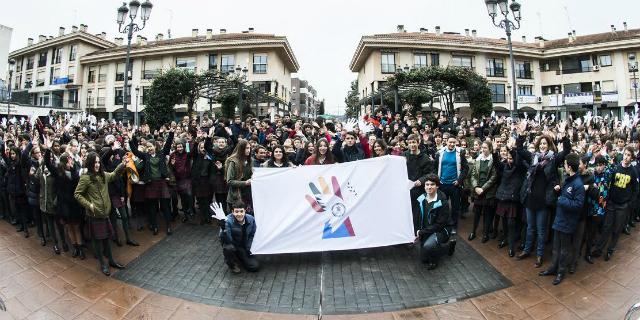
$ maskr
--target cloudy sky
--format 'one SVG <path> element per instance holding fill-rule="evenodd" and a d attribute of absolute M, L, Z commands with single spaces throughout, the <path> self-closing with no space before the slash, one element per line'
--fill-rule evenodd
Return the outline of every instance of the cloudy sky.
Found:
<path fill-rule="evenodd" d="M 270 1 L 243 0 L 225 1 L 183 0 L 151 0 L 154 6 L 148 26 L 140 33 L 150 39 L 170 29 L 173 37 L 189 36 L 193 27 L 201 30 L 226 28 L 230 32 L 239 32 L 253 26 L 259 32 L 287 36 L 301 67 L 298 76 L 309 81 L 317 90 L 320 97 L 325 99 L 328 112 L 344 112 L 344 98 L 355 75 L 349 71 L 349 64 L 361 35 L 394 32 L 397 24 L 403 24 L 410 31 L 417 31 L 421 26 L 433 31 L 438 24 L 445 31 L 464 32 L 465 28 L 478 30 L 479 36 L 504 37 L 503 31 L 493 26 L 487 16 L 484 0 L 331 0 L 309 1 L 278 0 Z M 608 31 L 613 23 L 620 31 L 623 21 L 627 21 L 630 28 L 640 28 L 640 0 L 610 0 L 606 1 L 584 0 L 521 0 L 523 16 L 522 28 L 514 32 L 514 38 L 519 39 L 524 35 L 530 40 L 539 35 L 552 39 L 566 36 L 568 31 L 575 29 L 578 35 Z M 0 23 L 14 28 L 11 51 L 25 46 L 29 36 L 37 40 L 39 34 L 56 35 L 59 25 L 70 29 L 71 25 L 88 24 L 91 33 L 107 32 L 108 39 L 113 39 L 117 34 L 116 11 L 122 2 L 114 0 L 60 0 L 56 1 L 34 0 L 0 0 Z"/>

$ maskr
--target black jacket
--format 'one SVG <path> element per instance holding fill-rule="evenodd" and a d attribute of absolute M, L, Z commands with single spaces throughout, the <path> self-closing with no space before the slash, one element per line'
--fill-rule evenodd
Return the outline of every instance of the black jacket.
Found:
<path fill-rule="evenodd" d="M 505 162 L 499 161 L 494 157 L 496 165 L 501 177 L 500 183 L 496 192 L 496 199 L 500 201 L 520 202 L 520 192 L 528 166 L 517 154 L 512 165 L 507 165 Z"/>
<path fill-rule="evenodd" d="M 567 137 L 563 138 L 563 151 L 556 154 L 553 157 L 547 164 L 542 167 L 539 165 L 533 165 L 533 159 L 534 155 L 524 148 L 524 137 L 520 136 L 517 140 L 517 152 L 530 166 L 528 170 L 526 178 L 521 189 L 521 200 L 524 205 L 528 207 L 527 198 L 531 192 L 540 191 L 538 190 L 532 190 L 532 186 L 537 182 L 535 180 L 539 178 L 544 179 L 544 191 L 545 205 L 550 207 L 555 205 L 557 200 L 557 194 L 554 189 L 555 185 L 559 185 L 558 167 L 562 165 L 566 156 L 571 150 L 571 143 Z M 535 172 L 538 170 L 543 172 Z"/>
<path fill-rule="evenodd" d="M 407 170 L 408 174 L 408 178 L 412 181 L 420 180 L 423 185 L 425 181 L 427 174 L 433 172 L 432 164 L 428 156 L 425 152 L 422 152 L 417 155 L 412 154 L 407 150 L 403 155 L 406 159 Z"/>
<path fill-rule="evenodd" d="M 426 194 L 418 198 L 420 202 L 421 214 L 418 234 L 423 241 L 436 232 L 439 243 L 446 243 L 449 238 L 449 233 L 446 227 L 449 219 L 450 213 L 448 198 L 442 191 L 438 190 L 437 193 L 437 200 L 430 203 L 427 202 Z"/>
<path fill-rule="evenodd" d="M 151 156 L 150 154 L 141 152 L 138 149 L 138 142 L 135 136 L 131 139 L 130 144 L 131 150 L 136 157 L 140 158 L 143 162 L 144 168 L 142 176 L 142 180 L 146 183 L 150 183 L 152 181 L 151 176 L 151 161 L 150 163 Z M 166 156 L 170 153 L 172 142 L 173 144 L 174 133 L 170 132 L 168 137 L 164 145 L 163 149 L 156 152 L 156 157 L 160 157 L 159 165 L 160 173 L 163 180 L 169 176 L 166 164 Z"/>

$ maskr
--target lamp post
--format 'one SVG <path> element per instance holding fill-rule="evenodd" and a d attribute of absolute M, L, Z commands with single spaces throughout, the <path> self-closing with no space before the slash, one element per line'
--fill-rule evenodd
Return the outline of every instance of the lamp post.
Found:
<path fill-rule="evenodd" d="M 237 112 L 241 119 L 242 119 L 243 90 L 244 82 L 245 80 L 246 82 L 247 74 L 248 70 L 246 66 L 242 68 L 238 65 L 235 70 L 236 71 L 235 73 L 238 78 L 238 101 Z"/>
<path fill-rule="evenodd" d="M 9 77 L 7 91 L 7 122 L 9 119 L 10 110 L 11 102 L 12 81 L 13 73 L 13 68 L 16 62 L 12 59 L 10 59 L 9 61 L 8 59 L 9 67 Z"/>
<path fill-rule="evenodd" d="M 127 34 L 127 47 L 125 63 L 125 69 L 124 86 L 123 90 L 124 94 L 123 105 L 124 110 L 123 119 L 123 123 L 127 126 L 129 118 L 127 106 L 129 101 L 127 100 L 130 95 L 128 84 L 128 80 L 130 69 L 130 58 L 131 42 L 134 32 L 140 31 L 144 28 L 149 17 L 153 6 L 148 0 L 141 4 L 138 0 L 131 0 L 128 6 L 124 1 L 122 6 L 117 9 L 117 22 L 119 26 L 118 30 L 120 33 Z M 140 17 L 142 21 L 142 26 L 141 26 L 134 22 L 140 8 Z M 127 24 L 127 13 L 130 21 Z"/>
<path fill-rule="evenodd" d="M 517 115 L 517 88 L 515 72 L 515 63 L 512 44 L 511 35 L 512 30 L 516 30 L 520 28 L 521 12 L 521 6 L 517 1 L 513 0 L 509 6 L 508 0 L 485 0 L 486 7 L 494 25 L 505 30 L 507 36 L 510 60 L 512 80 L 512 88 L 513 110 L 511 111 L 511 115 L 514 120 Z M 498 10 L 499 9 L 503 17 L 498 17 Z M 509 15 L 510 9 L 513 17 L 511 20 Z"/>
<path fill-rule="evenodd" d="M 637 109 L 639 107 L 638 102 L 638 80 L 636 77 L 636 72 L 638 72 L 638 61 L 637 63 L 635 54 L 630 54 L 629 57 L 629 63 L 630 71 L 632 72 L 633 76 L 633 83 L 632 85 L 634 89 L 635 103 L 633 107 Z"/>
<path fill-rule="evenodd" d="M 139 94 L 140 88 L 138 87 L 135 88 L 136 96 L 136 102 L 134 120 L 134 124 L 135 126 L 139 126 L 138 108 Z"/>

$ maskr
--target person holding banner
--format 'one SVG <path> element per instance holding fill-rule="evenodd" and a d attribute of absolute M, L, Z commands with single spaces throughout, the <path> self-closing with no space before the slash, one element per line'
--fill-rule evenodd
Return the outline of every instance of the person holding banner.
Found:
<path fill-rule="evenodd" d="M 419 148 L 419 137 L 412 133 L 407 139 L 409 150 L 403 154 L 406 159 L 408 178 L 413 182 L 413 186 L 410 190 L 414 229 L 415 232 L 419 229 L 420 205 L 418 198 L 423 192 L 424 188 L 423 186 L 427 175 L 431 170 L 431 166 L 429 158 L 426 152 L 422 152 Z"/>
<path fill-rule="evenodd" d="M 334 164 L 335 162 L 333 153 L 329 151 L 329 142 L 324 138 L 322 138 L 317 141 L 316 145 L 313 149 L 313 154 L 304 161 L 304 165 L 313 165 Z"/>
<path fill-rule="evenodd" d="M 252 254 L 250 250 L 256 230 L 256 225 L 255 220 L 252 215 L 247 215 L 245 209 L 245 205 L 242 201 L 238 201 L 231 204 L 232 213 L 227 215 L 225 224 L 220 236 L 223 247 L 223 253 L 225 261 L 233 273 L 236 274 L 241 273 L 240 264 L 249 272 L 257 272 L 259 269 L 259 264 L 256 258 Z"/>
<path fill-rule="evenodd" d="M 241 201 L 248 206 L 245 211 L 252 212 L 251 187 L 251 178 L 253 171 L 252 157 L 250 156 L 251 152 L 251 147 L 247 140 L 239 140 L 232 155 L 227 158 L 224 166 L 226 169 L 225 179 L 228 185 L 229 189 L 226 201 L 229 205 Z"/>
<path fill-rule="evenodd" d="M 416 240 L 420 240 L 420 258 L 422 262 L 427 264 L 427 269 L 432 270 L 436 268 L 439 257 L 443 254 L 442 249 L 443 245 L 448 243 L 448 255 L 452 256 L 455 250 L 456 240 L 449 241 L 450 234 L 446 227 L 449 219 L 450 212 L 448 200 L 447 196 L 443 192 L 439 190 L 440 180 L 436 174 L 428 174 L 425 179 L 424 188 L 426 193 L 421 195 L 418 199 L 420 206 L 420 218 L 419 227 L 416 233 Z"/>

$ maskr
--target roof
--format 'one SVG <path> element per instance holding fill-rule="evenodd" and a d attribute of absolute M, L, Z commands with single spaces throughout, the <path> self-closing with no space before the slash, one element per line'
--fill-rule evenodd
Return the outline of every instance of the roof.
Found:
<path fill-rule="evenodd" d="M 154 41 L 146 41 L 146 44 L 131 43 L 131 54 L 138 52 L 157 49 L 160 50 L 167 48 L 180 47 L 181 49 L 205 46 L 232 46 L 255 45 L 267 45 L 284 46 L 284 50 L 285 54 L 289 60 L 290 69 L 295 73 L 299 68 L 299 64 L 285 36 L 278 36 L 271 34 L 249 33 L 231 33 L 227 34 L 220 34 L 212 35 L 212 39 L 207 39 L 205 35 L 194 37 L 184 37 Z M 119 54 L 125 54 L 127 45 L 114 46 L 114 47 L 89 53 L 81 58 L 81 60 L 93 60 L 102 57 L 108 57 Z"/>
<path fill-rule="evenodd" d="M 32 52 L 39 51 L 43 49 L 78 40 L 91 44 L 99 48 L 109 48 L 115 46 L 115 43 L 114 43 L 96 35 L 94 35 L 84 31 L 76 31 L 42 41 L 32 43 L 33 44 L 14 51 L 9 54 L 9 57 L 17 57 Z"/>
<path fill-rule="evenodd" d="M 627 40 L 640 39 L 640 29 L 630 29 L 626 31 L 619 31 L 602 33 L 580 36 L 576 36 L 575 40 L 571 43 L 569 42 L 569 38 L 545 41 L 544 50 L 573 47 L 596 44 L 607 42 L 622 41 Z"/>

